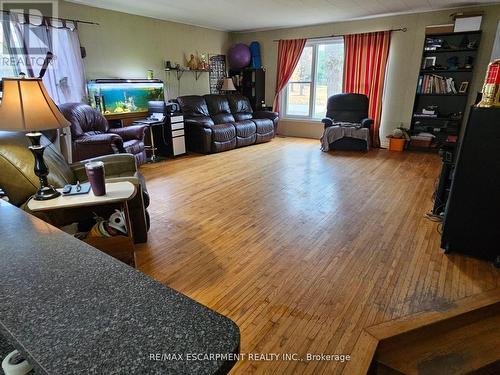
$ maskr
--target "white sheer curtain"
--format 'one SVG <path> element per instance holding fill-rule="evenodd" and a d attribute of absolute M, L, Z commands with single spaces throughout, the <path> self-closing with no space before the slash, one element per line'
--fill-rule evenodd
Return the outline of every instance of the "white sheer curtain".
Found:
<path fill-rule="evenodd" d="M 84 68 L 81 53 L 80 44 L 76 30 L 71 30 L 67 28 L 52 28 L 51 30 L 53 47 L 51 52 L 55 55 L 52 63 L 43 79 L 45 85 L 53 100 L 58 104 L 70 102 L 84 102 L 86 97 Z"/>
<path fill-rule="evenodd" d="M 62 21 L 39 17 L 16 14 L 2 15 L 2 31 L 6 36 L 4 40 L 8 43 L 2 51 L 2 60 L 10 62 L 0 70 L 1 76 L 17 76 L 20 72 L 24 73 L 29 77 L 38 77 L 42 68 L 44 60 L 48 52 L 53 53 L 53 58 L 44 75 L 43 82 L 50 96 L 57 105 L 69 102 L 84 102 L 86 98 L 84 69 L 79 40 L 75 23 L 71 21 Z M 71 135 L 68 129 L 60 132 L 54 143 L 61 151 L 68 161 L 72 162 L 71 147 Z"/>
<path fill-rule="evenodd" d="M 44 76 L 43 81 L 49 94 L 56 104 L 61 104 L 69 102 L 84 102 L 86 97 L 84 68 L 76 26 L 73 22 L 42 19 L 30 16 L 28 20 L 18 15 L 11 15 L 10 22 L 11 40 L 16 46 L 13 50 L 16 55 L 17 71 L 26 73 L 30 77 L 38 77 L 47 52 L 52 52 L 53 59 Z"/>

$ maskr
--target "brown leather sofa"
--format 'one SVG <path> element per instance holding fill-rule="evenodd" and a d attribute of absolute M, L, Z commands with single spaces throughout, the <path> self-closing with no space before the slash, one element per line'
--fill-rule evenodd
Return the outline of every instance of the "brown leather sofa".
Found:
<path fill-rule="evenodd" d="M 211 94 L 202 96 L 182 96 L 176 99 L 181 107 L 184 117 L 186 140 L 188 150 L 203 153 L 214 153 L 254 144 L 270 141 L 275 136 L 278 120 L 278 113 L 269 111 L 253 111 L 249 101 L 246 97 L 239 95 L 222 95 Z"/>
<path fill-rule="evenodd" d="M 39 187 L 39 179 L 34 173 L 34 158 L 28 147 L 29 142 L 23 133 L 0 131 L 0 188 L 5 192 L 11 203 L 28 211 L 26 203 Z M 133 232 L 134 240 L 138 243 L 147 241 L 147 233 L 149 225 L 149 218 L 146 209 L 149 204 L 149 198 L 143 177 L 137 171 L 135 158 L 129 154 L 117 154 L 99 157 L 91 160 L 100 160 L 104 162 L 107 182 L 120 181 L 130 181 L 137 187 L 137 193 L 129 203 L 129 209 Z M 48 181 L 55 187 L 62 187 L 67 184 L 75 184 L 77 180 L 84 183 L 87 179 L 84 167 L 85 161 L 77 162 L 69 165 L 57 149 L 46 137 L 42 137 L 41 142 L 47 146 L 44 153 L 44 159 L 49 169 Z M 66 225 L 84 218 L 92 217 L 96 207 L 90 207 L 89 210 L 81 209 L 65 210 L 60 212 L 52 211 L 48 214 L 37 213 L 34 215 L 57 226 Z"/>
<path fill-rule="evenodd" d="M 65 117 L 71 124 L 72 146 L 72 153 L 73 161 L 83 160 L 99 156 L 120 153 L 129 153 L 135 156 L 138 166 L 146 162 L 146 157 L 144 141 L 145 129 L 147 127 L 143 125 L 131 126 L 120 128 L 110 128 L 108 122 L 104 116 L 87 104 L 79 103 L 66 103 L 58 107 Z"/>

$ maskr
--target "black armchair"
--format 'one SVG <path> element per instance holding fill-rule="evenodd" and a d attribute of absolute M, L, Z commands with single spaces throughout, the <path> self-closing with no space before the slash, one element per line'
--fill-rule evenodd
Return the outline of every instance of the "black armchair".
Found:
<path fill-rule="evenodd" d="M 367 96 L 362 94 L 346 93 L 331 96 L 328 100 L 326 117 L 322 119 L 325 129 L 338 123 L 347 123 L 360 124 L 361 127 L 371 129 L 374 121 L 368 117 L 369 100 Z M 330 149 L 343 150 L 347 150 L 366 151 L 368 147 L 366 140 L 350 137 L 345 137 L 335 141 L 330 144 Z"/>
<path fill-rule="evenodd" d="M 110 154 L 127 153 L 134 155 L 138 165 L 143 164 L 146 160 L 144 141 L 146 125 L 129 126 L 124 128 L 110 128 L 106 118 L 99 112 L 88 105 L 80 103 L 64 103 L 59 108 L 65 117 L 71 123 L 72 149 L 73 162 Z"/>

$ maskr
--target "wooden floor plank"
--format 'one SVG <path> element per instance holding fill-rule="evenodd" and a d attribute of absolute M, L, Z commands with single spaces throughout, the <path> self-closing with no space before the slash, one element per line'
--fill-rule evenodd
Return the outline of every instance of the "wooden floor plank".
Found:
<path fill-rule="evenodd" d="M 151 196 L 150 212 L 152 223 L 148 244 L 138 246 L 136 261 L 141 271 L 231 318 L 240 325 L 242 336 L 241 351 L 246 352 L 355 354 L 360 351 L 355 346 L 363 328 L 420 311 L 447 310 L 457 299 L 500 287 L 500 272 L 485 262 L 456 255 L 445 256 L 439 247 L 437 224 L 422 217 L 432 207 L 431 198 L 439 171 L 440 161 L 437 155 L 407 152 L 403 153 L 375 150 L 366 153 L 348 152 L 321 153 L 318 141 L 295 138 L 276 138 L 272 142 L 212 155 L 193 155 L 141 167 Z M 340 374 L 346 364 L 335 362 L 260 362 L 242 361 L 237 364 L 232 373 L 279 374 Z M 361 362 L 367 358 L 352 358 Z"/>

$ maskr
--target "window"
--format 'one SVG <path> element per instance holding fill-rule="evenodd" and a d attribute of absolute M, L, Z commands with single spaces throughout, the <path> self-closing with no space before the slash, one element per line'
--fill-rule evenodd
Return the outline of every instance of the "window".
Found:
<path fill-rule="evenodd" d="M 8 53 L 6 53 L 7 47 L 5 44 L 5 40 L 4 29 L 5 25 L 9 25 L 2 14 L 0 12 L 0 79 L 7 77 L 14 77 L 17 75 L 16 68 L 13 64 Z"/>
<path fill-rule="evenodd" d="M 333 39 L 317 41 L 311 41 L 306 44 L 298 64 L 288 84 L 284 91 L 282 107 L 286 117 L 307 118 L 319 119 L 325 116 L 328 97 L 342 92 L 342 87 L 344 56 L 344 49 L 343 38 L 333 38 Z"/>
<path fill-rule="evenodd" d="M 84 102 L 86 97 L 84 67 L 76 27 L 73 21 L 68 21 L 63 25 L 60 21 L 52 20 L 50 26 L 30 23 L 27 29 L 23 24 L 19 24 L 15 18 L 7 18 L 0 13 L 0 77 L 16 77 L 21 71 L 30 76 L 39 76 L 46 54 L 49 50 L 55 55 L 49 66 L 43 78 L 43 82 L 49 94 L 56 104 L 71 102 Z"/>

